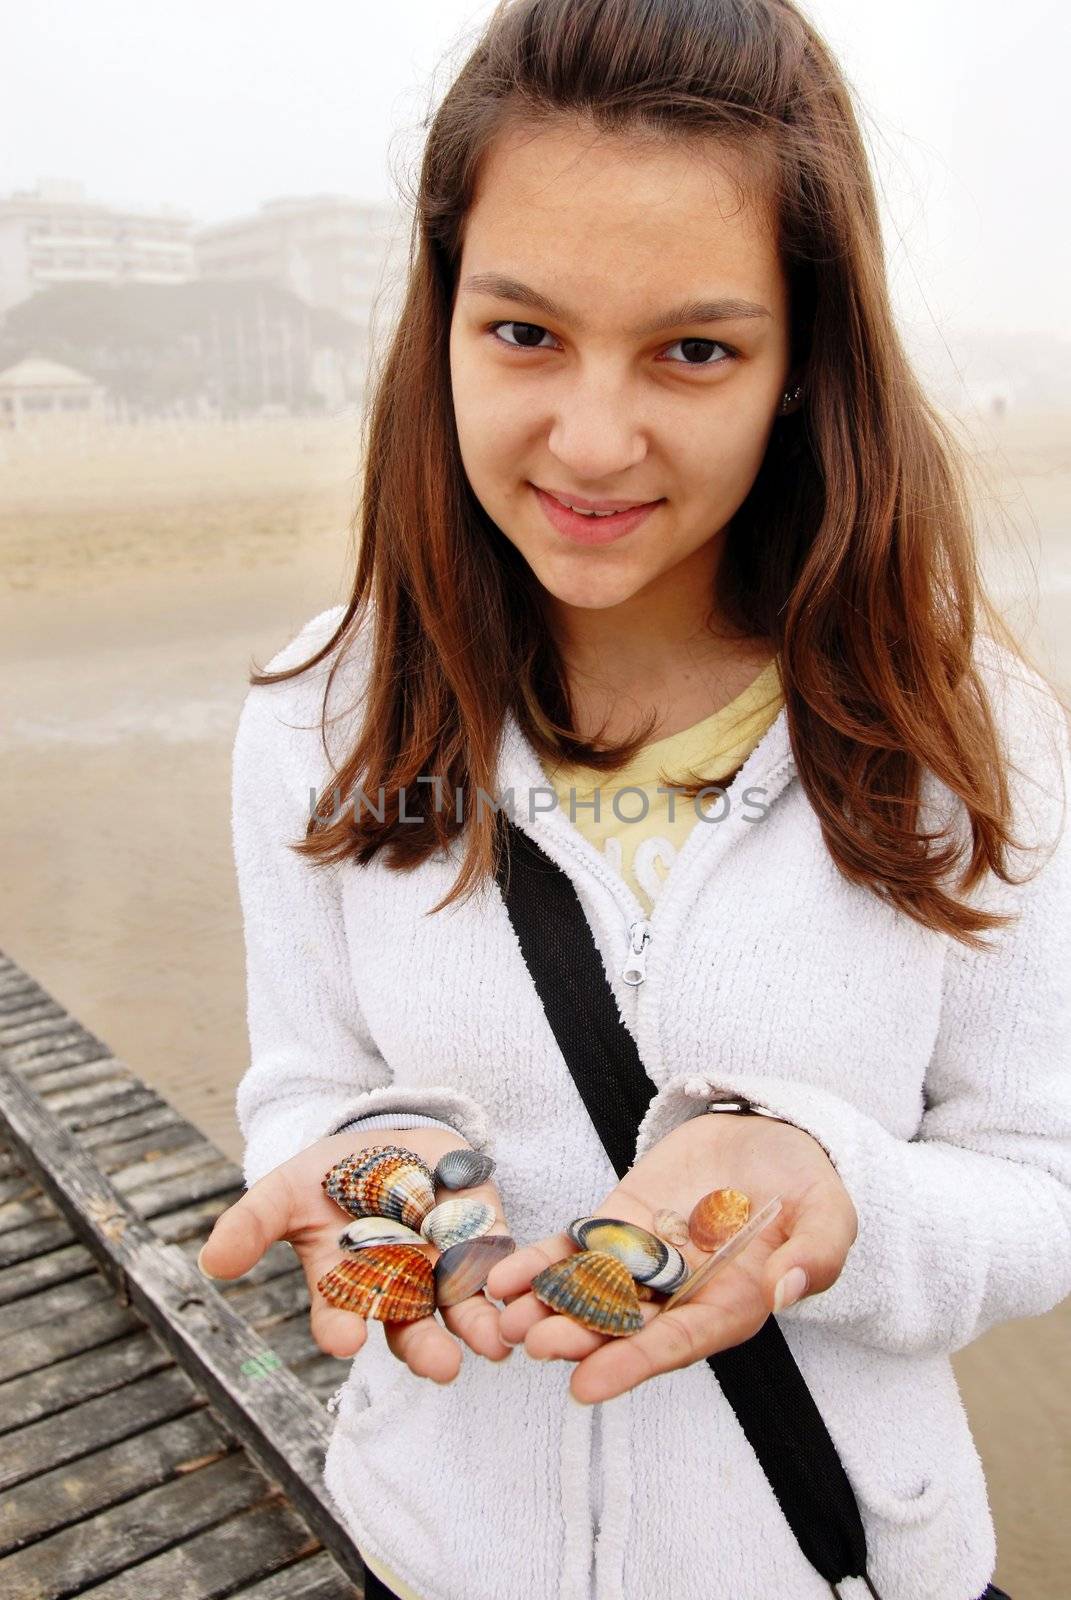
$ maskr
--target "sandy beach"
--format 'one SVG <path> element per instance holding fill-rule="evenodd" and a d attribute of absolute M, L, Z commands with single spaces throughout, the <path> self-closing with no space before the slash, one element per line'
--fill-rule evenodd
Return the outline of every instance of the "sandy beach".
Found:
<path fill-rule="evenodd" d="M 0 733 L 5 779 L 0 795 L 5 867 L 0 884 L 0 946 L 25 966 L 113 1050 L 237 1160 L 242 1148 L 233 1113 L 234 1088 L 246 1065 L 243 948 L 228 826 L 230 749 L 252 662 L 261 666 L 314 613 L 347 598 L 359 437 L 358 418 L 319 421 L 143 427 L 37 444 L 0 435 Z M 1071 1536 L 1062 1508 L 1071 1489 L 1071 1313 L 1067 1304 L 1044 1317 L 1003 1325 L 954 1358 L 990 1486 L 1001 1545 L 996 1580 L 1018 1600 L 1056 1600 L 1067 1591 Z M 985 562 L 1004 606 L 1066 697 L 1071 679 L 1071 448 L 1066 415 L 1012 416 L 972 422 L 984 492 Z"/>

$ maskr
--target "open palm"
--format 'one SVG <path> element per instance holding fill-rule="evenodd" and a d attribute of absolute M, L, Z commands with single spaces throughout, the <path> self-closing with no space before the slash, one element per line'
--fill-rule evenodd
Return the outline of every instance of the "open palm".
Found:
<path fill-rule="evenodd" d="M 687 1218 L 700 1197 L 714 1188 L 731 1187 L 749 1195 L 752 1214 L 778 1194 L 783 1207 L 748 1245 L 689 1300 L 664 1312 L 659 1302 L 641 1302 L 644 1329 L 626 1337 L 604 1337 L 549 1309 L 530 1291 L 531 1279 L 543 1268 L 576 1252 L 577 1247 L 565 1231 L 523 1248 L 496 1264 L 488 1278 L 487 1293 L 508 1302 L 499 1320 L 502 1337 L 538 1359 L 565 1359 L 579 1363 L 569 1385 L 576 1399 L 589 1403 L 613 1398 L 656 1374 L 682 1367 L 753 1337 L 774 1307 L 775 1285 L 793 1265 L 806 1269 L 808 1294 L 827 1289 L 838 1277 L 859 1228 L 854 1206 L 833 1166 L 816 1140 L 802 1130 L 766 1117 L 701 1115 L 677 1127 L 642 1157 L 592 1214 L 622 1219 L 653 1231 L 654 1214 L 667 1207 Z M 710 1257 L 689 1243 L 680 1249 L 692 1271 Z"/>
<path fill-rule="evenodd" d="M 378 1129 L 360 1135 L 351 1130 L 317 1141 L 265 1175 L 218 1218 L 198 1258 L 203 1271 L 212 1277 L 232 1279 L 248 1271 L 275 1241 L 286 1239 L 293 1246 L 305 1272 L 309 1292 L 311 1332 L 319 1348 L 329 1355 L 347 1359 L 361 1350 L 367 1336 L 366 1318 L 328 1304 L 315 1285 L 343 1257 L 337 1238 L 349 1218 L 321 1187 L 322 1176 L 341 1158 L 370 1144 L 400 1144 L 414 1151 L 433 1168 L 442 1154 L 465 1143 L 445 1129 L 420 1128 Z M 489 1360 L 504 1360 L 512 1351 L 498 1336 L 499 1311 L 481 1292 L 438 1312 L 410 1323 L 383 1322 L 385 1337 L 391 1351 L 417 1374 L 444 1384 L 456 1376 L 462 1360 L 458 1339 Z M 440 1191 L 437 1200 L 458 1195 L 488 1202 L 494 1209 L 498 1220 L 491 1232 L 507 1232 L 501 1200 L 493 1183 L 486 1183 L 460 1191 Z M 424 1248 L 433 1263 L 439 1252 L 430 1244 Z"/>

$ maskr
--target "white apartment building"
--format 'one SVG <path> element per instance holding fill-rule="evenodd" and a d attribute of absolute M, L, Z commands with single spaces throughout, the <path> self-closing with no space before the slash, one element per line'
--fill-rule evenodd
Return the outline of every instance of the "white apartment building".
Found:
<path fill-rule="evenodd" d="M 191 217 L 173 210 L 127 211 L 87 199 L 81 183 L 42 179 L 35 190 L 0 197 L 0 314 L 39 290 L 66 282 L 142 282 L 164 284 L 183 283 L 195 275 Z"/>
<path fill-rule="evenodd" d="M 326 308 L 367 329 L 373 305 L 389 307 L 402 274 L 408 242 L 398 211 L 389 206 L 364 203 L 339 195 L 280 198 L 264 203 L 256 214 L 199 230 L 194 239 L 199 275 L 206 278 L 262 280 L 290 290 L 311 306 Z"/>

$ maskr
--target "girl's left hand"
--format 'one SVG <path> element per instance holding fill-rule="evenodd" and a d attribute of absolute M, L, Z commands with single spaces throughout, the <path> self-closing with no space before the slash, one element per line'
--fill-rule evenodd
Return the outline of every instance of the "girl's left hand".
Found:
<path fill-rule="evenodd" d="M 626 1220 L 653 1231 L 654 1214 L 667 1207 L 687 1219 L 697 1201 L 714 1188 L 734 1188 L 749 1196 L 752 1214 L 778 1194 L 783 1208 L 748 1245 L 689 1300 L 667 1312 L 660 1309 L 666 1297 L 640 1303 L 646 1327 L 631 1336 L 607 1338 L 544 1306 L 530 1290 L 532 1277 L 548 1265 L 575 1253 L 578 1248 L 565 1231 L 519 1249 L 494 1266 L 485 1285 L 488 1296 L 509 1302 L 500 1315 L 499 1332 L 505 1343 L 520 1344 L 532 1358 L 577 1361 L 569 1388 L 577 1401 L 593 1403 L 616 1397 L 657 1374 L 683 1367 L 753 1337 L 774 1309 L 777 1284 L 796 1266 L 806 1273 L 805 1293 L 822 1292 L 836 1282 L 859 1229 L 856 1210 L 832 1163 L 814 1138 L 794 1126 L 755 1114 L 700 1114 L 680 1125 L 640 1158 L 593 1214 Z M 692 1271 L 710 1257 L 690 1244 L 679 1247 Z"/>

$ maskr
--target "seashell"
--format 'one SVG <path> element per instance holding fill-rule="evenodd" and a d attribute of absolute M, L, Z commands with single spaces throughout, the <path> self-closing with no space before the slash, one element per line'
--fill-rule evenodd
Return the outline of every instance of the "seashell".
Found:
<path fill-rule="evenodd" d="M 488 1180 L 495 1169 L 497 1163 L 490 1157 L 468 1148 L 459 1147 L 445 1152 L 440 1158 L 434 1169 L 434 1182 L 453 1191 L 476 1186 Z"/>
<path fill-rule="evenodd" d="M 656 1293 L 651 1287 L 638 1281 L 634 1280 L 634 1286 L 637 1297 L 641 1301 L 652 1301 L 657 1298 Z"/>
<path fill-rule="evenodd" d="M 749 1198 L 741 1192 L 730 1188 L 712 1190 L 700 1198 L 689 1216 L 688 1225 L 691 1242 L 703 1251 L 712 1252 L 718 1250 L 748 1219 L 750 1208 Z"/>
<path fill-rule="evenodd" d="M 421 1236 L 442 1250 L 462 1241 L 488 1233 L 497 1221 L 496 1211 L 487 1202 L 466 1198 L 455 1197 L 437 1204 L 428 1214 L 420 1226 Z"/>
<path fill-rule="evenodd" d="M 327 1194 L 354 1217 L 375 1216 L 392 1218 L 416 1229 L 436 1203 L 431 1169 L 413 1152 L 398 1145 L 370 1146 L 342 1159 L 326 1173 L 321 1185 Z"/>
<path fill-rule="evenodd" d="M 624 1336 L 638 1331 L 644 1326 L 635 1285 L 625 1265 L 615 1257 L 602 1251 L 583 1250 L 542 1270 L 531 1281 L 531 1290 L 540 1301 L 592 1331 L 612 1336 Z"/>
<path fill-rule="evenodd" d="M 435 1308 L 433 1266 L 423 1250 L 409 1244 L 390 1243 L 368 1247 L 344 1258 L 317 1281 L 317 1289 L 331 1305 L 374 1320 L 408 1322 L 432 1314 Z"/>
<path fill-rule="evenodd" d="M 476 1238 L 470 1238 L 450 1246 L 439 1256 L 434 1265 L 436 1303 L 441 1308 L 449 1307 L 482 1290 L 493 1265 L 516 1248 L 515 1241 L 507 1235 L 486 1234 Z"/>
<path fill-rule="evenodd" d="M 676 1211 L 669 1209 L 661 1209 L 655 1213 L 653 1221 L 653 1231 L 658 1235 L 674 1245 L 683 1246 L 691 1242 L 687 1221 Z"/>
<path fill-rule="evenodd" d="M 375 1216 L 364 1216 L 351 1221 L 338 1237 L 338 1244 L 343 1250 L 356 1251 L 376 1244 L 393 1243 L 407 1243 L 420 1245 L 424 1242 L 419 1232 L 403 1223 L 394 1219 Z"/>
<path fill-rule="evenodd" d="M 690 1269 L 679 1251 L 647 1230 L 623 1220 L 603 1217 L 578 1218 L 568 1226 L 567 1233 L 581 1248 L 603 1251 L 615 1257 L 625 1265 L 634 1279 L 662 1292 L 670 1293 L 683 1282 Z"/>

